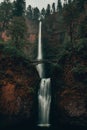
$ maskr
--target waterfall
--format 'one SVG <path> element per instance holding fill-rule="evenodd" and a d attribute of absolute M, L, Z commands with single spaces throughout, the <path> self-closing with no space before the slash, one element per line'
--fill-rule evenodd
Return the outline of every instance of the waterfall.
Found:
<path fill-rule="evenodd" d="M 37 59 L 43 59 L 42 47 L 41 40 L 41 34 L 42 22 L 40 20 L 39 25 L 39 31 L 38 38 L 39 36 L 38 43 L 38 55 Z"/>
<path fill-rule="evenodd" d="M 38 60 L 43 59 L 43 53 L 42 48 L 41 35 L 42 21 L 40 19 L 39 23 L 39 27 L 38 40 L 38 52 L 37 59 L 40 59 Z M 37 68 L 40 78 L 43 78 L 44 74 L 44 68 L 43 70 L 44 66 L 43 64 L 39 64 L 38 63 Z"/>
<path fill-rule="evenodd" d="M 38 96 L 39 106 L 39 126 L 49 126 L 50 125 L 49 120 L 50 105 L 51 100 L 50 85 L 50 78 L 46 78 L 48 79 L 45 78 L 43 79 L 42 79 L 40 84 L 40 88 L 38 92 Z"/>
<path fill-rule="evenodd" d="M 39 120 L 38 118 L 38 126 L 42 126 L 47 127 L 50 125 L 49 118 L 50 110 L 51 96 L 50 88 L 51 84 L 50 78 L 44 78 L 45 76 L 44 64 L 38 64 L 36 67 L 38 72 L 41 79 L 40 87 L 38 93 L 38 114 L 39 112 L 38 116 Z M 41 32 L 42 22 L 40 19 L 39 24 L 39 28 L 38 43 L 38 54 L 37 59 L 43 59 L 42 43 L 41 40 Z"/>

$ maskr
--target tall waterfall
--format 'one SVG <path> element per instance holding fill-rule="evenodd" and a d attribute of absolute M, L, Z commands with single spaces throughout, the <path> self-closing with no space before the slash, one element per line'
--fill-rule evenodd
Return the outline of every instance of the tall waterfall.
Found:
<path fill-rule="evenodd" d="M 43 59 L 42 47 L 41 40 L 41 34 L 42 22 L 40 20 L 39 25 L 39 31 L 38 38 L 39 36 L 38 41 L 38 55 L 37 59 Z"/>
<path fill-rule="evenodd" d="M 51 83 L 50 78 L 44 78 L 45 76 L 44 72 L 45 72 L 44 68 L 44 64 L 38 64 L 37 67 L 37 69 L 41 79 L 40 87 L 38 93 L 38 112 L 39 110 L 38 114 L 39 112 L 38 118 L 39 116 L 38 122 L 38 126 L 42 126 L 47 127 L 50 125 L 49 119 L 50 109 L 51 98 L 50 85 Z M 40 19 L 39 24 L 39 33 L 38 38 L 39 36 L 38 43 L 38 54 L 37 59 L 43 59 L 42 42 L 41 44 L 41 32 L 42 22 Z"/>

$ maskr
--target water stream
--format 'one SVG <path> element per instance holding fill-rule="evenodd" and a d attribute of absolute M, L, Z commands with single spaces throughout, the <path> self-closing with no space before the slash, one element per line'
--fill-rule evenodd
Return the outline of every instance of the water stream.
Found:
<path fill-rule="evenodd" d="M 50 78 L 45 78 L 45 75 L 44 64 L 38 64 L 36 68 L 37 68 L 39 75 L 41 79 L 40 87 L 38 91 L 38 112 L 39 110 L 38 114 L 39 112 L 38 119 L 38 126 L 46 127 L 50 126 L 49 116 L 50 112 L 51 95 L 51 91 L 50 93 L 51 89 L 50 91 L 51 82 Z M 43 59 L 43 53 L 42 49 L 41 34 L 42 22 L 40 19 L 39 23 L 39 27 L 38 42 L 38 54 L 37 59 Z"/>

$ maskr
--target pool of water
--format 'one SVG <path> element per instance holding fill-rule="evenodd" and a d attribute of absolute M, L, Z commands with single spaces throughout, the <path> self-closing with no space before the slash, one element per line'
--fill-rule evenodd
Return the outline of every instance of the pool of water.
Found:
<path fill-rule="evenodd" d="M 30 124 L 27 122 L 25 123 L 20 124 L 22 123 L 18 124 L 16 124 L 9 126 L 4 126 L 1 128 L 0 129 L 1 130 L 87 130 L 87 127 L 81 126 L 77 126 L 65 125 L 61 125 L 55 126 L 51 125 L 47 126 L 49 125 L 45 126 L 47 125 L 43 126 L 44 125 L 39 126 L 34 124 Z"/>

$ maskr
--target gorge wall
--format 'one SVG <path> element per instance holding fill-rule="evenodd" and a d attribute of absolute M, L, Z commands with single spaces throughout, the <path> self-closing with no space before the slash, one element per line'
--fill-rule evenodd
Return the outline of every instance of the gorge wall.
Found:
<path fill-rule="evenodd" d="M 34 66 L 30 64 L 28 60 L 21 56 L 17 55 L 17 51 L 14 55 L 13 50 L 12 52 L 8 54 L 8 52 L 4 51 L 4 46 L 2 45 L 0 45 L 0 127 L 4 127 L 16 123 L 20 122 L 24 120 L 29 120 L 29 122 L 30 122 L 35 120 L 36 112 L 35 108 L 37 103 L 37 99 L 36 97 L 40 79 L 35 67 Z"/>

